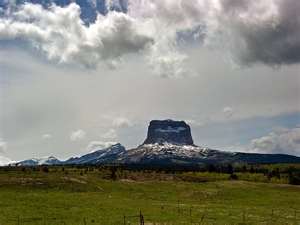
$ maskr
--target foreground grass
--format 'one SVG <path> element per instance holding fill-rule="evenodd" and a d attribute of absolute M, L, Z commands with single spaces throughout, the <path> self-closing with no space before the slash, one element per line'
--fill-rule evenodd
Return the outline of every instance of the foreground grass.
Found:
<path fill-rule="evenodd" d="M 54 225 L 58 224 L 75 225 L 99 224 L 108 225 L 124 224 L 124 215 L 126 224 L 138 224 L 139 220 L 137 216 L 141 210 L 146 223 L 153 224 L 276 224 L 300 224 L 300 188 L 296 186 L 266 183 L 256 183 L 244 181 L 229 181 L 224 179 L 208 182 L 186 182 L 169 179 L 162 179 L 162 181 L 149 180 L 145 181 L 128 179 L 113 181 L 105 179 L 96 172 L 84 174 L 70 171 L 68 173 L 62 172 L 51 172 L 47 173 L 39 172 L 30 173 L 14 172 L 0 172 L 0 225 L 18 225 L 24 224 L 31 225 Z"/>

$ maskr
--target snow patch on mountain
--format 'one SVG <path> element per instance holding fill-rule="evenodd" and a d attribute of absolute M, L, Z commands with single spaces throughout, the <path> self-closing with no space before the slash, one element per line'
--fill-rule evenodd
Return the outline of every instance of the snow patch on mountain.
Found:
<path fill-rule="evenodd" d="M 34 158 L 22 161 L 16 163 L 17 166 L 30 166 L 47 165 L 56 165 L 61 164 L 61 161 L 56 158 L 57 157 L 51 156 L 50 157 Z"/>
<path fill-rule="evenodd" d="M 126 151 L 125 147 L 123 146 L 119 143 L 112 145 L 109 147 L 103 149 L 95 150 L 92 152 L 88 154 L 84 155 L 80 157 L 75 157 L 71 158 L 64 162 L 64 164 L 93 164 L 108 163 L 112 162 L 118 158 L 119 154 L 120 154 Z"/>
<path fill-rule="evenodd" d="M 184 127 L 178 127 L 174 128 L 170 126 L 168 126 L 168 127 L 164 129 L 162 128 L 155 129 L 156 132 L 171 132 L 180 133 L 178 132 L 182 131 L 187 129 Z"/>
<path fill-rule="evenodd" d="M 300 163 L 300 157 L 278 154 L 261 154 L 249 153 L 229 152 L 216 150 L 204 147 L 196 146 L 193 142 L 190 127 L 184 121 L 162 120 L 152 120 L 148 128 L 147 137 L 143 144 L 135 148 L 127 150 L 119 143 L 105 146 L 112 143 L 92 142 L 90 146 L 93 152 L 77 157 L 73 157 L 65 161 L 60 161 L 54 157 L 35 159 L 35 158 L 19 162 L 15 165 L 27 166 L 46 165 L 55 165 L 59 164 L 64 165 L 89 165 L 112 164 L 116 163 L 121 164 L 136 164 L 153 166 L 157 165 L 161 166 L 166 165 L 179 166 L 181 165 L 188 166 L 210 164 L 245 163 Z"/>

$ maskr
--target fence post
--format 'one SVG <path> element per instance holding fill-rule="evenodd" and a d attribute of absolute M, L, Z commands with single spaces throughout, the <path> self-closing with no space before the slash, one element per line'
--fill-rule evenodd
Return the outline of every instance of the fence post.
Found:
<path fill-rule="evenodd" d="M 140 209 L 140 225 L 144 225 L 144 218 Z"/>
<path fill-rule="evenodd" d="M 17 224 L 20 225 L 20 216 L 18 214 L 17 220 Z"/>
<path fill-rule="evenodd" d="M 87 223 L 86 222 L 86 218 L 84 216 L 83 220 L 83 224 L 86 225 Z"/>
<path fill-rule="evenodd" d="M 271 212 L 272 219 L 274 215 L 274 209 L 272 209 L 272 214 Z"/>
<path fill-rule="evenodd" d="M 126 225 L 126 216 L 124 214 L 123 219 L 123 225 Z"/>
<path fill-rule="evenodd" d="M 189 211 L 190 217 L 190 222 L 192 225 L 192 205 L 190 208 L 190 213 Z"/>
<path fill-rule="evenodd" d="M 205 216 L 205 212 L 204 212 L 201 218 L 200 223 L 201 225 L 204 220 Z"/>

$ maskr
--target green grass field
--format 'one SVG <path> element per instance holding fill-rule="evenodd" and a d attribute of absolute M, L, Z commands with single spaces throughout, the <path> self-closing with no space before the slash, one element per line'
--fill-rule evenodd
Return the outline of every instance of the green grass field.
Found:
<path fill-rule="evenodd" d="M 93 224 L 110 225 L 139 224 L 139 211 L 143 213 L 145 224 L 259 224 L 300 224 L 300 186 L 295 186 L 284 184 L 265 183 L 242 181 L 229 181 L 226 175 L 204 174 L 212 181 L 204 182 L 192 182 L 177 180 L 176 176 L 148 173 L 142 177 L 139 173 L 131 175 L 128 179 L 122 179 L 115 181 L 104 179 L 104 175 L 98 171 L 84 173 L 71 169 L 66 172 L 59 170 L 46 173 L 39 171 L 32 172 L 12 171 L 0 171 L 0 225 L 7 225 L 88 225 Z"/>

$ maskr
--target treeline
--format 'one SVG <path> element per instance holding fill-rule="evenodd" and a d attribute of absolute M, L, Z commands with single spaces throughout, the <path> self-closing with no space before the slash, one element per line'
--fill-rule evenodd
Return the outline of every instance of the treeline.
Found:
<path fill-rule="evenodd" d="M 13 166 L 7 167 L 0 167 L 0 172 L 19 172 L 29 174 L 35 172 L 50 173 L 63 173 L 64 175 L 75 174 L 82 176 L 89 174 L 96 173 L 104 179 L 116 180 L 121 179 L 146 180 L 162 180 L 166 179 L 181 180 L 193 182 L 202 182 L 218 180 L 224 180 L 228 179 L 235 180 L 244 180 L 262 182 L 269 182 L 286 183 L 296 185 L 300 185 L 300 164 L 223 164 L 193 165 L 176 165 L 172 164 L 168 165 L 144 165 L 136 164 L 124 165 L 111 164 L 107 165 L 71 165 L 65 166 L 61 165 L 51 166 L 18 167 Z"/>

